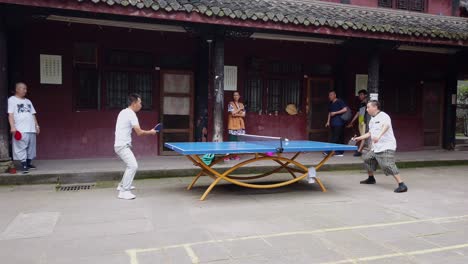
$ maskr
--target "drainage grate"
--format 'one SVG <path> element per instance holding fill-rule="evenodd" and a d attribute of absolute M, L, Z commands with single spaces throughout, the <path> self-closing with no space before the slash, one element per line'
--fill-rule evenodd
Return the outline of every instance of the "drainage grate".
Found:
<path fill-rule="evenodd" d="M 76 191 L 85 190 L 89 190 L 95 187 L 95 184 L 93 183 L 91 184 L 81 184 L 65 185 L 61 185 L 58 190 L 61 191 Z"/>

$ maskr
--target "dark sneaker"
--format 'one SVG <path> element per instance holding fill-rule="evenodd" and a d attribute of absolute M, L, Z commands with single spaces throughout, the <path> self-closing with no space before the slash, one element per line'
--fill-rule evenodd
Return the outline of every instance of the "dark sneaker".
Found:
<path fill-rule="evenodd" d="M 362 153 L 357 151 L 353 154 L 354 157 L 358 157 L 362 156 Z"/>
<path fill-rule="evenodd" d="M 21 162 L 21 169 L 23 174 L 25 174 L 29 173 L 29 169 L 27 163 L 25 162 Z"/>
<path fill-rule="evenodd" d="M 407 186 L 406 185 L 402 185 L 400 186 L 393 191 L 396 193 L 400 193 L 407 192 L 408 190 Z"/>
<path fill-rule="evenodd" d="M 360 184 L 375 184 L 376 182 L 375 178 L 368 178 L 368 179 L 361 181 L 360 180 Z"/>
<path fill-rule="evenodd" d="M 34 170 L 37 169 L 36 166 L 35 166 L 31 164 L 28 166 L 29 171 L 30 170 Z"/>
<path fill-rule="evenodd" d="M 25 174 L 29 173 L 29 170 L 27 166 L 23 166 L 22 169 L 22 173 Z"/>

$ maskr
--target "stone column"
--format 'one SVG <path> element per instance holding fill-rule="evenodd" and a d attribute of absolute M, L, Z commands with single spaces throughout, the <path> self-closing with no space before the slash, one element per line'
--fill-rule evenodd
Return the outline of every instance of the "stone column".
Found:
<path fill-rule="evenodd" d="M 7 38 L 5 21 L 1 18 L 2 16 L 2 11 L 0 8 L 0 173 L 6 172 L 12 164 L 11 159 L 9 152 L 9 129 L 8 120 L 6 112 L 7 108 L 8 90 L 8 85 L 7 78 L 8 72 L 7 47 Z"/>
<path fill-rule="evenodd" d="M 213 124 L 213 131 L 212 142 L 222 142 L 223 140 L 224 124 L 223 119 L 225 110 L 224 107 L 224 36 L 218 35 L 216 38 L 214 45 L 214 73 L 212 77 L 214 80 L 214 91 Z"/>
<path fill-rule="evenodd" d="M 369 94 L 369 98 L 372 99 L 371 94 L 377 94 L 378 96 L 379 90 L 379 82 L 380 58 L 379 49 L 376 47 L 371 50 L 371 51 L 368 62 L 368 84 L 367 89 Z"/>

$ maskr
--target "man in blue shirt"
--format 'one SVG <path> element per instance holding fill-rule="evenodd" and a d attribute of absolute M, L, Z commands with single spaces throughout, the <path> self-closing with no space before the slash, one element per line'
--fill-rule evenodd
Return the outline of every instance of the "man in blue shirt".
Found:
<path fill-rule="evenodd" d="M 328 113 L 329 111 L 327 122 L 325 126 L 330 127 L 331 131 L 331 136 L 330 143 L 344 144 L 344 131 L 345 123 L 340 116 L 347 111 L 347 106 L 342 100 L 337 98 L 336 93 L 334 90 L 330 91 L 328 96 L 330 101 L 328 108 Z M 334 156 L 343 156 L 343 151 L 336 151 Z M 325 156 L 329 153 L 324 153 Z"/>

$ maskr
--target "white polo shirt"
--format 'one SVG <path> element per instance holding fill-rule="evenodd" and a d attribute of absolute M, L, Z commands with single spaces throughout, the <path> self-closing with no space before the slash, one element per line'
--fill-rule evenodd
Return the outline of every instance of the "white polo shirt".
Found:
<path fill-rule="evenodd" d="M 19 98 L 15 96 L 11 96 L 8 100 L 8 113 L 13 114 L 15 126 L 17 131 L 24 133 L 36 133 L 36 129 L 34 117 L 36 111 L 32 103 L 29 99 L 23 98 Z"/>
<path fill-rule="evenodd" d="M 129 108 L 126 108 L 119 113 L 116 124 L 115 135 L 115 142 L 114 146 L 117 147 L 131 145 L 132 139 L 131 135 L 132 133 L 133 127 L 139 125 L 139 122 L 135 112 Z"/>
<path fill-rule="evenodd" d="M 389 115 L 384 112 L 380 111 L 376 116 L 372 117 L 369 123 L 369 131 L 371 138 L 378 137 L 382 131 L 385 124 L 389 125 L 389 129 L 385 132 L 377 143 L 372 142 L 372 150 L 376 153 L 382 152 L 386 150 L 396 150 L 396 139 L 395 139 L 391 122 Z"/>

